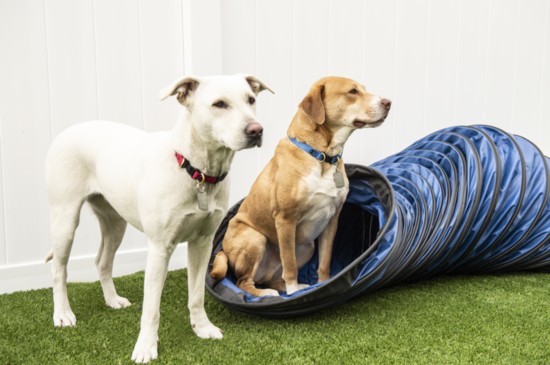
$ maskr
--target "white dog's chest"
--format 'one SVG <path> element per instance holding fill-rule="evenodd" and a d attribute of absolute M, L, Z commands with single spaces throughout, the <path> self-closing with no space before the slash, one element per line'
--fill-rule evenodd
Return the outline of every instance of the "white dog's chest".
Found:
<path fill-rule="evenodd" d="M 329 221 L 335 214 L 339 208 L 344 202 L 347 195 L 348 189 L 347 183 L 343 188 L 337 188 L 333 175 L 336 170 L 335 166 L 322 175 L 320 173 L 320 169 L 313 171 L 303 179 L 308 191 L 308 199 L 306 203 L 307 209 L 299 224 L 297 233 L 299 241 L 311 241 L 318 237 L 326 227 Z"/>
<path fill-rule="evenodd" d="M 208 210 L 204 211 L 199 208 L 196 190 L 193 188 L 188 190 L 183 188 L 179 195 L 180 200 L 174 197 L 172 203 L 164 202 L 162 211 L 156 211 L 156 214 L 148 214 L 147 220 L 153 220 L 147 225 L 154 227 L 162 227 L 163 228 L 154 232 L 149 232 L 148 235 L 153 235 L 164 241 L 176 243 L 188 241 L 191 242 L 199 238 L 213 234 L 223 217 L 226 210 L 225 205 L 225 200 L 215 193 L 210 192 L 208 195 Z"/>
<path fill-rule="evenodd" d="M 174 234 L 174 242 L 183 242 L 187 241 L 192 242 L 198 238 L 208 236 L 213 234 L 222 218 L 224 211 L 220 209 L 216 209 L 216 210 L 208 212 L 199 211 L 185 215 L 178 224 L 174 224 L 177 228 Z"/>

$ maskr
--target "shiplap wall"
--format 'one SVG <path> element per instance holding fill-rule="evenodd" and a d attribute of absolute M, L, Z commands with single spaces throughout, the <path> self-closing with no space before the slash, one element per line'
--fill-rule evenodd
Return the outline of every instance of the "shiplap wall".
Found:
<path fill-rule="evenodd" d="M 263 94 L 258 101 L 258 116 L 266 131 L 262 148 L 238 153 L 233 164 L 231 203 L 243 197 L 264 164 L 268 161 L 279 139 L 285 136 L 286 128 L 300 101 L 315 80 L 326 75 L 342 75 L 362 81 L 370 91 L 393 100 L 390 116 L 382 127 L 352 134 L 343 157 L 348 162 L 367 164 L 395 152 L 432 131 L 454 124 L 488 123 L 527 137 L 550 154 L 550 0 L 287 0 L 267 1 L 243 0 L 0 0 L 0 208 L 0 292 L 49 285 L 49 269 L 42 261 L 49 249 L 49 221 L 43 177 L 43 159 L 52 139 L 65 127 L 89 119 L 110 119 L 152 131 L 171 128 L 178 115 L 178 105 L 172 100 L 159 103 L 156 92 L 183 74 L 254 73 L 276 91 L 276 95 Z M 71 280 L 95 280 L 93 260 L 100 236 L 94 219 L 85 208 L 77 234 L 68 275 Z M 145 239 L 130 227 L 115 264 L 116 274 L 144 269 Z M 184 250 L 175 252 L 181 267 L 185 263 Z"/>
<path fill-rule="evenodd" d="M 265 133 L 268 137 L 261 150 L 245 152 L 233 167 L 242 172 L 236 192 L 250 186 L 257 171 L 246 167 L 255 165 L 259 168 L 267 163 L 278 140 L 285 136 L 286 128 L 300 101 L 315 80 L 326 75 L 342 75 L 362 81 L 369 91 L 393 100 L 390 116 L 380 128 L 356 132 L 349 140 L 344 151 L 345 162 L 369 164 L 402 149 L 428 133 L 450 125 L 482 123 L 495 125 L 513 133 L 525 135 L 550 155 L 550 0 L 308 0 L 289 0 L 271 1 L 233 0 L 222 3 L 222 28 L 223 72 L 251 70 L 262 76 L 277 94 L 260 100 L 259 116 L 265 123 Z"/>
<path fill-rule="evenodd" d="M 49 218 L 44 182 L 44 157 L 52 139 L 62 130 L 75 123 L 92 119 L 104 119 L 122 122 L 151 131 L 171 128 L 180 112 L 175 102 L 159 103 L 157 91 L 184 74 L 183 59 L 183 8 L 180 1 L 90 0 L 0 0 L 0 127 L 3 215 L 0 220 L 0 292 L 49 285 L 49 265 L 44 264 L 44 258 L 51 246 L 49 235 Z M 96 221 L 89 209 L 84 208 L 69 266 L 69 277 L 73 280 L 96 279 L 93 261 L 99 242 L 99 232 Z M 115 267 L 117 274 L 144 269 L 145 239 L 141 233 L 129 227 Z"/>

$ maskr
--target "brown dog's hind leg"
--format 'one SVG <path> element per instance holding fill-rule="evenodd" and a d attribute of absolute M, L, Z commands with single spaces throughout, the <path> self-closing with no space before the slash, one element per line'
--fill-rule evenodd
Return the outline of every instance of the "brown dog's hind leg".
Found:
<path fill-rule="evenodd" d="M 224 248 L 227 247 L 226 253 L 237 277 L 237 286 L 241 289 L 255 296 L 279 296 L 278 291 L 271 289 L 260 289 L 256 288 L 254 280 L 258 267 L 261 262 L 266 249 L 267 239 L 266 237 L 252 228 L 241 223 L 233 225 L 233 232 L 238 234 L 233 234 L 224 238 Z M 228 238 L 231 242 L 225 242 Z"/>
<path fill-rule="evenodd" d="M 283 279 L 281 277 L 280 279 L 268 282 L 269 283 L 265 283 L 265 285 L 276 290 L 280 292 L 286 292 L 286 285 Z"/>
<path fill-rule="evenodd" d="M 226 276 L 228 267 L 228 258 L 224 251 L 222 250 L 217 253 L 214 260 L 213 265 L 212 271 L 210 273 L 211 278 L 215 279 L 216 280 L 220 280 L 224 278 Z"/>

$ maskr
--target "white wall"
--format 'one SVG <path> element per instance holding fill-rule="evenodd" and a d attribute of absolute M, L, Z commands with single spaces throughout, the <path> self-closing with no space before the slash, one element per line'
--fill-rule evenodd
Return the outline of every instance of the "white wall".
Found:
<path fill-rule="evenodd" d="M 529 138 L 550 155 L 550 1 L 540 0 L 302 0 L 258 1 L 250 0 L 222 1 L 223 71 L 227 73 L 245 70 L 259 74 L 276 92 L 275 97 L 265 96 L 259 100 L 259 117 L 264 121 L 267 140 L 261 150 L 248 151 L 235 162 L 234 169 L 242 172 L 232 190 L 236 196 L 252 184 L 252 178 L 269 159 L 276 144 L 285 134 L 287 126 L 301 99 L 315 80 L 329 74 L 347 76 L 362 81 L 369 91 L 393 100 L 390 116 L 380 128 L 358 132 L 351 136 L 344 153 L 345 162 L 369 164 L 402 149 L 428 133 L 450 125 L 482 123 L 494 125 Z M 255 170 L 245 168 L 252 165 L 259 167 Z"/>
<path fill-rule="evenodd" d="M 265 128 L 264 147 L 237 153 L 232 172 L 231 203 L 242 198 L 284 134 L 298 103 L 316 79 L 329 74 L 347 76 L 363 82 L 370 91 L 393 100 L 390 116 L 381 128 L 356 132 L 347 144 L 344 159 L 348 162 L 368 164 L 397 151 L 430 132 L 454 124 L 488 123 L 528 137 L 550 154 L 550 6 L 549 0 L 302 0 L 298 1 L 212 0 L 0 0 L 0 208 L 0 293 L 49 285 L 48 266 L 41 262 L 49 249 L 49 222 L 43 178 L 43 158 L 52 139 L 66 126 L 88 119 L 111 119 L 149 130 L 170 129 L 178 115 L 177 102 L 158 102 L 157 91 L 182 74 L 254 73 L 275 90 L 276 95 L 262 94 L 258 101 L 258 115 Z M 68 272 L 71 280 L 95 280 L 93 261 L 100 234 L 90 213 L 84 210 Z M 128 232 L 115 264 L 119 274 L 144 269 L 144 237 L 133 229 Z M 175 267 L 185 264 L 184 249 L 175 253 Z"/>
<path fill-rule="evenodd" d="M 44 264 L 44 258 L 50 249 L 49 220 L 43 175 L 44 157 L 52 139 L 62 130 L 75 123 L 92 119 L 117 120 L 149 131 L 171 128 L 180 111 L 175 102 L 159 103 L 157 91 L 184 74 L 183 59 L 182 4 L 176 0 L 163 1 L 141 0 L 46 0 L 0 0 L 0 132 L 2 185 L 0 201 L 4 202 L 0 221 L 0 292 L 46 286 L 50 283 L 48 264 Z M 69 267 L 69 277 L 73 280 L 96 279 L 93 260 L 100 239 L 97 223 L 89 210 L 84 208 Z M 119 274 L 143 269 L 145 257 L 145 240 L 142 234 L 129 227 L 114 269 Z M 180 267 L 185 261 L 184 252 L 179 252 Z"/>

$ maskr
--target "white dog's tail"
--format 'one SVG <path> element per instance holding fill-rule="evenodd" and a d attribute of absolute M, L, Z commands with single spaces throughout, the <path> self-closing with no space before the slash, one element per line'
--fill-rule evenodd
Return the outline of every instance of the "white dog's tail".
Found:
<path fill-rule="evenodd" d="M 216 280 L 220 280 L 225 277 L 228 269 L 228 258 L 224 251 L 222 250 L 217 253 L 213 263 L 213 268 L 211 272 L 210 273 L 211 278 L 215 279 Z"/>
<path fill-rule="evenodd" d="M 46 264 L 47 263 L 53 259 L 53 248 L 52 251 L 51 249 L 45 259 Z"/>

